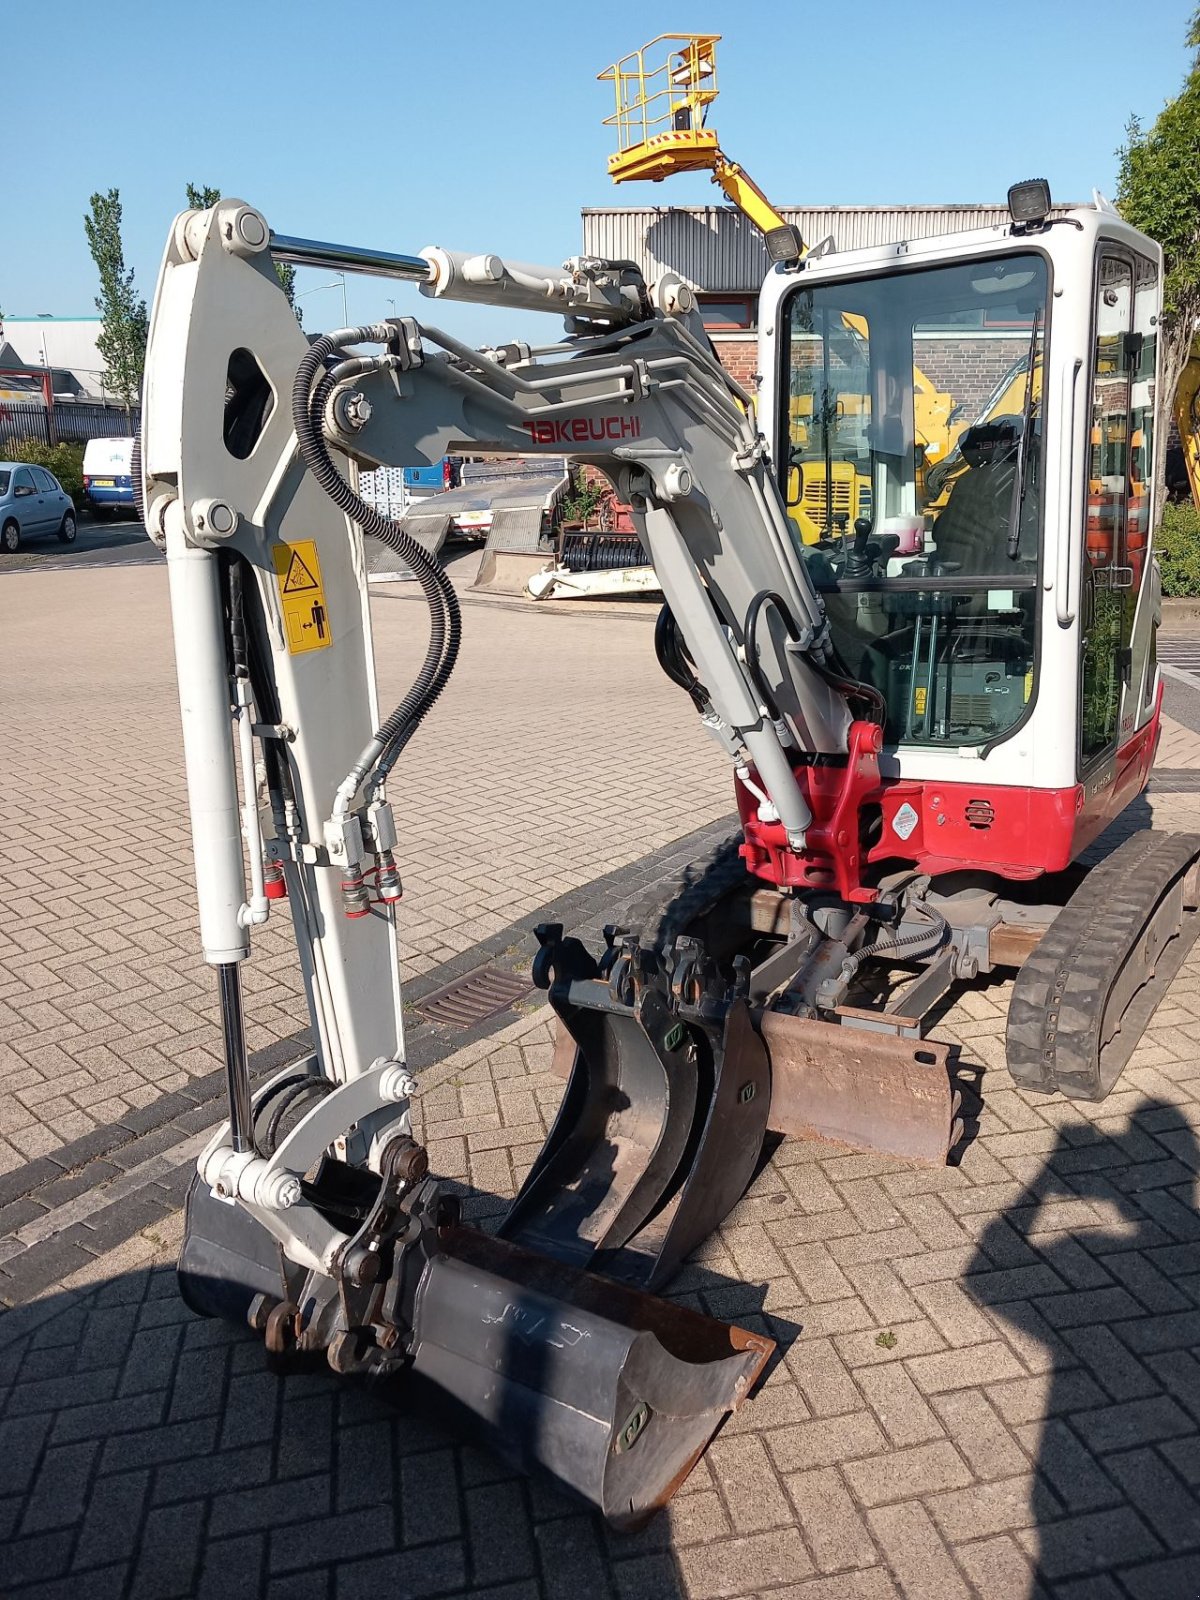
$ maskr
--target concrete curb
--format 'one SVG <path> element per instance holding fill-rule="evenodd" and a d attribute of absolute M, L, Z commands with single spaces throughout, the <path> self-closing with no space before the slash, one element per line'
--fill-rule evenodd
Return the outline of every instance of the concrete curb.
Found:
<path fill-rule="evenodd" d="M 1164 598 L 1162 602 L 1162 632 L 1167 633 L 1200 633 L 1200 597 L 1181 597 L 1179 598 Z"/>

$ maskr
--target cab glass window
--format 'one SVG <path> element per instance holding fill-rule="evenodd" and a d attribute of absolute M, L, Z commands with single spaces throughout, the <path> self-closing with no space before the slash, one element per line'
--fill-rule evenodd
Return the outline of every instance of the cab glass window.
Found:
<path fill-rule="evenodd" d="M 1033 693 L 1038 571 L 1042 516 L 1041 372 L 1047 332 L 1048 270 L 1043 256 L 1030 252 L 858 280 L 799 284 L 787 307 L 781 477 L 794 537 L 814 585 L 823 592 L 842 665 L 854 677 L 880 688 L 887 704 L 886 738 L 892 743 L 981 745 L 1001 737 L 1021 719 Z"/>

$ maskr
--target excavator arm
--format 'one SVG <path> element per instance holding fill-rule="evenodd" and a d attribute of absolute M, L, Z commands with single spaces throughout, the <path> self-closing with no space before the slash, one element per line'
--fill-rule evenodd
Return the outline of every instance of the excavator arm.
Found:
<path fill-rule="evenodd" d="M 277 1358 L 323 1352 L 337 1371 L 425 1377 L 521 1460 L 544 1465 L 619 1523 L 635 1522 L 666 1498 L 762 1368 L 771 1341 L 682 1312 L 650 1296 L 738 1199 L 759 1160 L 772 1098 L 766 1048 L 751 1023 L 745 979 L 732 985 L 683 947 L 659 959 L 616 936 L 599 962 L 557 928 L 543 928 L 536 972 L 579 1049 L 557 1124 L 496 1240 L 465 1230 L 413 1136 L 397 958 L 396 911 L 405 826 L 387 801 L 386 779 L 452 674 L 462 624 L 454 591 L 434 558 L 355 494 L 354 466 L 429 462 L 462 451 L 567 452 L 608 472 L 629 504 L 669 604 L 665 660 L 768 822 L 778 822 L 798 859 L 812 850 L 811 813 L 794 775 L 798 758 L 878 749 L 879 727 L 853 717 L 861 691 L 837 675 L 820 599 L 807 578 L 749 402 L 711 355 L 686 286 L 670 276 L 649 290 L 629 264 L 574 260 L 565 271 L 437 250 L 406 258 L 274 237 L 253 207 L 232 200 L 177 218 L 166 249 L 151 323 L 138 480 L 148 531 L 167 556 L 204 957 L 219 975 L 230 1113 L 199 1159 L 179 1271 L 186 1299 L 201 1312 L 249 1320 Z M 307 340 L 275 280 L 274 259 L 374 270 L 418 284 L 424 296 L 558 310 L 570 319 L 564 343 L 473 350 L 426 321 L 401 316 Z M 283 896 L 291 912 L 312 1027 L 312 1055 L 252 1085 L 242 1023 L 241 963 Z M 421 671 L 402 703 L 386 714 L 376 702 L 363 533 L 387 542 L 413 567 L 430 607 L 429 644 Z M 456 834 L 454 795 L 444 799 L 449 849 L 487 856 L 489 840 Z"/>

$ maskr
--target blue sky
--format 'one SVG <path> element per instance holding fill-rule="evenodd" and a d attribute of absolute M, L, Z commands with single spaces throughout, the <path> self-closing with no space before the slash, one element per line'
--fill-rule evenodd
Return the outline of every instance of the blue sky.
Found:
<path fill-rule="evenodd" d="M 7 164 L 0 305 L 9 315 L 92 314 L 96 284 L 80 221 L 91 190 L 119 186 L 124 204 L 126 256 L 149 300 L 164 240 L 188 179 L 254 202 L 278 231 L 412 252 L 431 242 L 555 263 L 579 248 L 581 205 L 706 203 L 720 197 L 703 175 L 614 188 L 607 177 L 609 85 L 594 82 L 596 71 L 663 29 L 720 32 L 721 95 L 713 119 L 725 147 L 781 205 L 1000 201 L 1012 180 L 1045 174 L 1060 199 L 1115 187 L 1115 151 L 1131 111 L 1150 121 L 1180 83 L 1187 64 L 1182 41 L 1195 0 L 1007 0 L 1003 6 L 920 7 L 899 1 L 710 4 L 685 17 L 677 8 L 450 0 L 434 5 L 381 0 L 55 0 L 5 9 L 5 59 L 16 83 L 32 91 L 24 156 Z M 351 320 L 418 307 L 415 290 L 351 280 Z M 438 310 L 438 321 L 468 334 L 505 336 L 490 309 Z M 303 300 L 308 329 L 341 321 L 336 289 Z M 328 281 L 329 274 L 301 273 L 300 290 Z"/>

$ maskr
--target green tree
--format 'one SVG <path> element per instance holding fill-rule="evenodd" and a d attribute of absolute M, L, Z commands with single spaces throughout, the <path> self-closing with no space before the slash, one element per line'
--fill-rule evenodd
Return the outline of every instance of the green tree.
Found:
<path fill-rule="evenodd" d="M 140 393 L 148 329 L 146 301 L 135 291 L 133 268 L 126 269 L 121 234 L 122 210 L 118 188 L 91 195 L 89 212 L 84 217 L 85 235 L 100 278 L 100 294 L 94 301 L 104 324 L 96 345 L 105 365 L 105 383 L 129 411 Z"/>
<path fill-rule="evenodd" d="M 207 186 L 201 187 L 188 183 L 186 187 L 187 204 L 190 208 L 203 210 L 214 206 L 221 198 L 221 190 Z M 289 304 L 295 313 L 298 321 L 302 321 L 302 314 L 295 304 L 295 268 L 292 264 L 276 262 L 275 267 L 276 274 Z"/>
<path fill-rule="evenodd" d="M 1157 438 L 1165 443 L 1175 391 L 1200 326 L 1200 7 L 1192 16 L 1186 43 L 1193 51 L 1191 66 L 1179 94 L 1166 104 L 1148 131 L 1134 116 L 1126 129 L 1126 144 L 1121 148 L 1118 202 L 1124 218 L 1159 242 L 1164 252 L 1161 382 L 1157 398 Z M 1158 449 L 1158 504 L 1164 504 L 1165 448 Z"/>
<path fill-rule="evenodd" d="M 199 210 L 208 209 L 216 204 L 221 198 L 221 193 L 219 189 L 207 187 L 199 187 L 189 182 L 186 186 L 186 195 L 189 208 Z"/>

